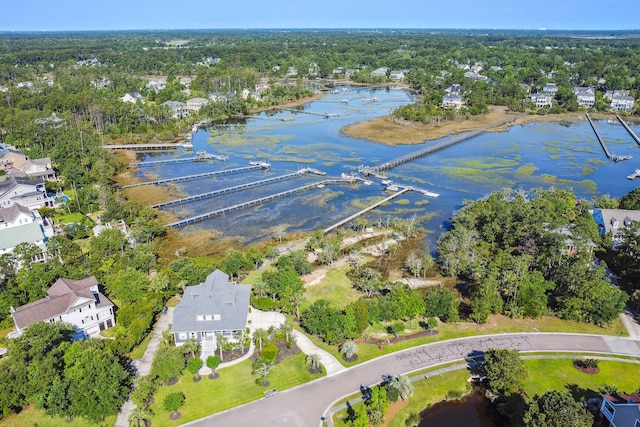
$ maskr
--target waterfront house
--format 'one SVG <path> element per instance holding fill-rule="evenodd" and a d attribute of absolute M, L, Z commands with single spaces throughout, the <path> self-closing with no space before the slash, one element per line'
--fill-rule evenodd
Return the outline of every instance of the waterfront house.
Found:
<path fill-rule="evenodd" d="M 399 81 L 403 81 L 405 78 L 405 73 L 401 70 L 393 70 L 392 72 L 391 70 L 389 77 L 391 80 L 399 82 Z"/>
<path fill-rule="evenodd" d="M 629 91 L 619 90 L 609 90 L 604 93 L 604 98 L 610 100 L 610 106 L 611 110 L 616 111 L 632 111 L 635 106 L 635 98 L 630 96 L 629 95 Z"/>
<path fill-rule="evenodd" d="M 442 102 L 442 107 L 445 108 L 452 108 L 456 110 L 458 110 L 464 105 L 464 101 L 462 97 L 462 96 L 456 94 L 450 93 L 445 95 L 444 96 Z"/>
<path fill-rule="evenodd" d="M 184 102 L 176 101 L 170 100 L 172 101 L 167 101 L 162 104 L 165 105 L 171 110 L 172 114 L 172 118 L 178 119 L 187 117 L 189 114 L 189 110 Z"/>
<path fill-rule="evenodd" d="M 600 408 L 600 416 L 607 419 L 610 427 L 640 427 L 640 394 L 634 393 L 629 395 L 621 393 L 615 394 L 607 394 L 602 396 L 602 400 Z"/>
<path fill-rule="evenodd" d="M 581 107 L 586 108 L 593 108 L 595 104 L 595 90 L 591 87 L 573 87 L 572 91 L 576 96 L 577 102 Z"/>
<path fill-rule="evenodd" d="M 186 101 L 186 106 L 188 110 L 192 111 L 197 112 L 204 106 L 208 105 L 210 101 L 209 99 L 203 98 L 195 97 L 197 98 L 193 98 Z"/>
<path fill-rule="evenodd" d="M 70 324 L 87 336 L 115 326 L 114 304 L 105 296 L 99 290 L 98 282 L 94 275 L 80 280 L 74 280 L 63 278 L 58 279 L 47 292 L 47 297 L 16 308 L 11 307 L 11 315 L 14 321 L 16 330 L 13 336 L 20 336 L 26 327 L 34 323 L 42 321 L 49 322 L 62 322 Z"/>
<path fill-rule="evenodd" d="M 219 335 L 229 340 L 235 340 L 247 326 L 247 320 L 251 285 L 229 282 L 229 276 L 220 270 L 216 270 L 208 275 L 204 282 L 198 285 L 186 287 L 180 303 L 175 307 L 173 321 L 171 329 L 177 346 L 183 345 L 188 339 L 194 339 L 201 343 L 203 354 L 212 353 L 217 348 L 217 339 Z"/>
<path fill-rule="evenodd" d="M 530 97 L 531 101 L 535 104 L 536 108 L 551 107 L 553 98 L 551 95 L 544 93 L 535 93 L 530 95 Z"/>
<path fill-rule="evenodd" d="M 612 245 L 612 249 L 615 249 L 622 241 L 626 229 L 630 227 L 632 223 L 640 221 L 640 210 L 603 209 L 596 209 L 592 211 L 592 215 L 602 237 L 607 233 L 611 234 L 613 242 Z"/>

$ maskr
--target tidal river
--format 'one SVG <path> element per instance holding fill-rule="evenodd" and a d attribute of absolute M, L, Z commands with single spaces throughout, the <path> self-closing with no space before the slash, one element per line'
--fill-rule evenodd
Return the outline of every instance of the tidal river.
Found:
<path fill-rule="evenodd" d="M 372 222 L 390 217 L 429 216 L 422 226 L 430 233 L 428 240 L 432 249 L 450 217 L 465 199 L 476 199 L 503 188 L 527 190 L 536 187 L 571 187 L 579 196 L 589 200 L 605 194 L 618 198 L 635 188 L 640 180 L 630 181 L 625 177 L 640 167 L 640 150 L 622 126 L 602 120 L 594 122 L 612 154 L 635 156 L 630 160 L 614 164 L 608 161 L 587 121 L 577 113 L 567 123 L 535 122 L 511 127 L 505 132 L 485 134 L 389 170 L 388 175 L 393 182 L 417 186 L 439 194 L 437 198 L 410 192 L 365 216 Z M 303 107 L 303 112 L 281 111 L 256 114 L 245 120 L 214 125 L 207 130 L 199 130 L 193 137 L 194 149 L 229 156 L 229 161 L 175 164 L 141 168 L 138 176 L 157 179 L 248 166 L 250 161 L 269 161 L 272 167 L 263 173 L 258 171 L 176 184 L 176 191 L 186 196 L 207 192 L 287 174 L 308 166 L 327 173 L 324 177 L 306 175 L 282 182 L 205 200 L 166 208 L 179 218 L 186 218 L 356 171 L 360 165 L 373 166 L 420 149 L 422 145 L 388 147 L 377 143 L 346 137 L 339 132 L 345 126 L 385 115 L 398 106 L 413 102 L 413 96 L 401 90 L 349 88 L 346 92 L 332 93 Z M 228 237 L 240 236 L 248 243 L 271 237 L 278 226 L 284 225 L 287 231 L 311 231 L 329 226 L 387 195 L 378 179 L 370 185 L 337 186 L 329 185 L 300 194 L 189 225 L 186 230 L 213 229 Z M 192 155 L 177 152 L 143 155 L 142 160 L 154 160 Z M 306 113 L 330 113 L 330 118 Z M 631 122 L 631 127 L 638 135 L 640 128 Z"/>

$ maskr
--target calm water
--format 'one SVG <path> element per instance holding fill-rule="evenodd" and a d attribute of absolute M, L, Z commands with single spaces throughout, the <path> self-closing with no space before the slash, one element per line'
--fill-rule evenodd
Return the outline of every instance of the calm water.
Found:
<path fill-rule="evenodd" d="M 507 427 L 510 425 L 489 404 L 489 402 L 480 391 L 475 391 L 459 400 L 446 401 L 438 403 L 420 412 L 421 420 L 419 427 L 439 427 L 443 426 L 452 427 Z"/>
<path fill-rule="evenodd" d="M 572 187 L 577 194 L 587 199 L 606 194 L 617 198 L 636 188 L 638 181 L 629 181 L 625 177 L 640 166 L 640 153 L 638 147 L 621 125 L 597 121 L 596 126 L 612 153 L 634 155 L 633 159 L 616 164 L 608 162 L 586 120 L 578 120 L 568 125 L 540 122 L 511 127 L 507 132 L 486 134 L 388 171 L 390 178 L 399 183 L 412 184 L 440 194 L 440 198 L 427 198 L 420 194 L 408 193 L 386 206 L 369 213 L 367 218 L 372 221 L 390 216 L 433 215 L 424 225 L 431 234 L 428 239 L 432 245 L 446 226 L 446 221 L 465 199 L 477 199 L 502 188 L 525 189 L 536 187 Z M 242 122 L 215 125 L 207 131 L 201 130 L 193 137 L 194 148 L 229 156 L 228 162 L 193 163 L 140 168 L 140 176 L 146 174 L 148 178 L 163 178 L 247 166 L 250 160 L 269 160 L 272 165 L 270 170 L 177 184 L 176 190 L 187 196 L 286 174 L 307 166 L 327 171 L 327 177 L 339 177 L 341 173 L 356 171 L 359 165 L 375 165 L 419 149 L 422 145 L 390 147 L 341 135 L 340 129 L 348 125 L 385 115 L 398 106 L 413 102 L 413 96 L 401 90 L 354 89 L 346 93 L 328 94 L 321 99 L 305 105 L 304 111 L 340 114 L 328 119 L 308 114 L 285 111 L 258 114 Z M 241 236 L 248 243 L 270 237 L 277 226 L 284 224 L 288 231 L 311 231 L 328 226 L 352 214 L 384 195 L 381 184 L 377 181 L 371 186 L 330 186 L 240 211 L 189 226 L 186 230 L 214 229 L 228 236 Z M 213 199 L 167 208 L 181 219 L 318 181 L 321 177 L 304 177 Z M 144 155 L 147 160 L 185 156 L 182 152 Z M 638 125 L 631 125 L 634 132 L 640 133 Z M 374 96 L 381 102 L 366 102 Z"/>

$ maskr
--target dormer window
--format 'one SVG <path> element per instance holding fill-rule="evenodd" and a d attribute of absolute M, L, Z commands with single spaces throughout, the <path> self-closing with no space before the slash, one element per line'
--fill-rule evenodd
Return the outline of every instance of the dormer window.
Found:
<path fill-rule="evenodd" d="M 617 219 L 613 218 L 611 220 L 612 227 L 615 228 L 619 228 L 619 223 Z"/>
<path fill-rule="evenodd" d="M 204 320 L 204 316 L 202 315 L 196 315 L 196 320 L 198 321 L 202 321 Z"/>
<path fill-rule="evenodd" d="M 219 314 L 214 314 L 213 316 L 213 320 L 221 320 L 221 315 Z"/>
<path fill-rule="evenodd" d="M 208 321 L 212 320 L 212 316 L 211 314 L 207 314 L 206 316 L 205 314 L 205 320 L 209 320 Z"/>

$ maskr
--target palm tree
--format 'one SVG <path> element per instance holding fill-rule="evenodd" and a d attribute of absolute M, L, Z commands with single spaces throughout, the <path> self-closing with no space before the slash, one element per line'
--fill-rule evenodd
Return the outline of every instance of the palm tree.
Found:
<path fill-rule="evenodd" d="M 216 335 L 216 338 L 217 344 L 219 351 L 220 355 L 220 359 L 223 360 L 223 353 L 222 353 L 224 345 L 227 343 L 227 340 L 222 333 L 220 333 Z"/>
<path fill-rule="evenodd" d="M 398 391 L 398 395 L 402 400 L 406 400 L 413 395 L 414 389 L 412 384 L 410 380 L 407 376 L 401 375 L 392 378 L 388 386 Z"/>
<path fill-rule="evenodd" d="M 340 353 L 343 357 L 343 358 L 347 359 L 351 358 L 357 354 L 358 349 L 357 344 L 353 341 L 347 341 L 341 345 L 340 348 Z"/>
<path fill-rule="evenodd" d="M 319 356 L 316 352 L 311 354 L 307 355 L 305 360 L 306 364 L 307 367 L 315 370 L 319 368 L 320 366 Z"/>
<path fill-rule="evenodd" d="M 269 363 L 263 362 L 254 367 L 253 372 L 253 374 L 256 374 L 260 376 L 262 383 L 262 384 L 265 388 L 267 385 L 267 381 L 266 383 L 267 378 L 270 374 L 273 368 L 273 364 Z"/>
<path fill-rule="evenodd" d="M 129 426 L 142 427 L 146 425 L 146 420 L 154 414 L 148 406 L 138 406 L 133 410 L 128 417 Z"/>
<path fill-rule="evenodd" d="M 289 320 L 285 320 L 285 321 L 281 326 L 280 328 L 285 334 L 286 341 L 288 344 L 290 336 L 294 329 L 293 325 Z"/>
<path fill-rule="evenodd" d="M 258 328 L 254 330 L 253 334 L 253 338 L 256 343 L 257 341 L 257 343 L 259 347 L 259 351 L 262 351 L 262 345 L 263 341 L 267 340 L 269 335 L 267 330 L 263 328 Z"/>
<path fill-rule="evenodd" d="M 185 353 L 189 353 L 191 354 L 191 358 L 195 358 L 195 353 L 199 352 L 201 348 L 201 344 L 194 338 L 189 338 L 182 346 L 182 348 Z"/>

